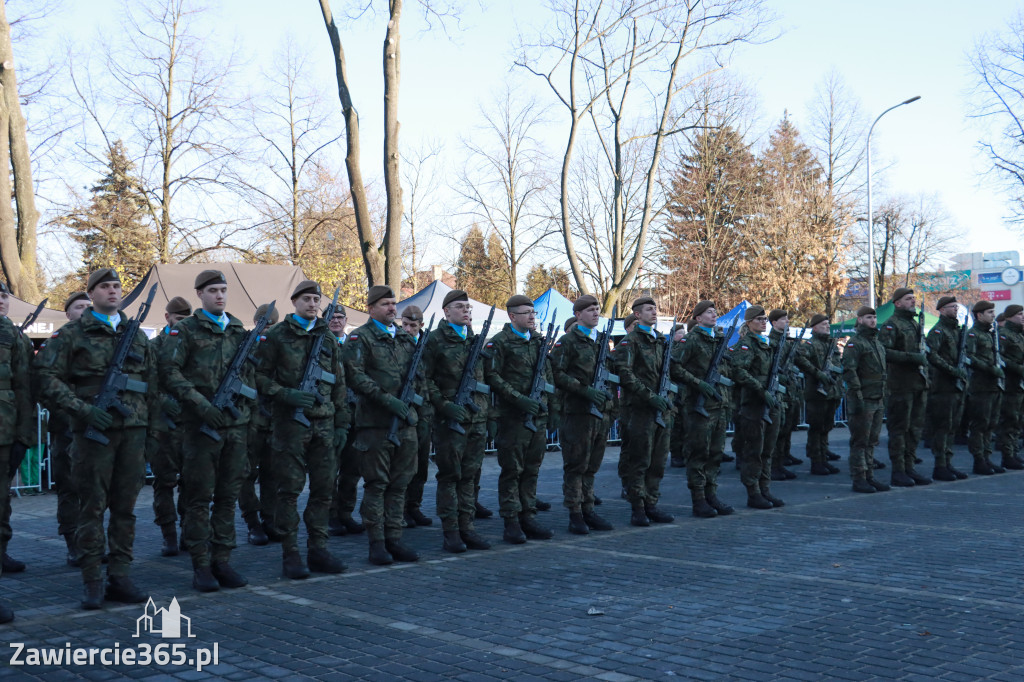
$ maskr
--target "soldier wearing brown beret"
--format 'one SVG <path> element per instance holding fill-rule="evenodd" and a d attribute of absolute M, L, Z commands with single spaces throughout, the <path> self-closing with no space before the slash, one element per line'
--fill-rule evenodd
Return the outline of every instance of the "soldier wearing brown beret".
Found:
<path fill-rule="evenodd" d="M 927 334 L 928 358 L 930 369 L 930 385 L 927 409 L 930 445 L 934 459 L 933 479 L 939 481 L 952 481 L 968 478 L 967 474 L 956 469 L 952 464 L 954 435 L 960 423 L 968 377 L 965 358 L 960 358 L 960 347 L 961 335 L 967 332 L 960 327 L 957 316 L 959 306 L 954 296 L 944 296 L 939 299 L 936 305 L 939 316 L 938 321 Z"/>
<path fill-rule="evenodd" d="M 1002 359 L 996 348 L 996 335 L 998 331 L 994 326 L 995 313 L 994 304 L 989 301 L 980 301 L 971 308 L 976 323 L 967 333 L 967 354 L 971 362 L 971 370 L 968 388 L 970 398 L 967 402 L 969 433 L 968 448 L 974 460 L 973 473 L 987 475 L 1006 472 L 1003 467 L 991 462 L 992 439 L 1000 412 L 1000 406 L 1006 383 L 1006 372 L 1002 364 Z"/>
<path fill-rule="evenodd" d="M 1000 350 L 1005 366 L 1006 375 L 1005 386 L 1001 404 L 999 424 L 997 430 L 997 445 L 1002 455 L 1002 466 L 1007 469 L 1017 470 L 1024 469 L 1024 463 L 1018 455 L 1021 432 L 1021 412 L 1024 405 L 1024 332 L 1021 327 L 1024 322 L 1024 307 L 1016 304 L 1008 305 L 1001 315 L 1003 319 L 1002 326 L 996 331 L 1000 336 Z"/>

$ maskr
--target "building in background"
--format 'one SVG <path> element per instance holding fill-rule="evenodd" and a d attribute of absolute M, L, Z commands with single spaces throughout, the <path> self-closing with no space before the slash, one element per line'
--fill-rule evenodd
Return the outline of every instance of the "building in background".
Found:
<path fill-rule="evenodd" d="M 1020 266 L 1019 251 L 984 252 L 958 254 L 952 258 L 954 268 L 969 273 L 972 287 L 978 292 L 980 298 L 994 302 L 998 311 L 1011 304 L 1024 305 L 1024 272 Z"/>

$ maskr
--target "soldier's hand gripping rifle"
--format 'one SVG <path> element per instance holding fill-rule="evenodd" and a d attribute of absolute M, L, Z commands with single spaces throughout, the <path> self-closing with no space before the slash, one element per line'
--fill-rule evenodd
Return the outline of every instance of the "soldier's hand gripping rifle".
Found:
<path fill-rule="evenodd" d="M 480 409 L 472 398 L 474 393 L 490 394 L 490 387 L 486 384 L 477 381 L 475 377 L 476 367 L 483 349 L 496 307 L 493 304 L 479 334 L 475 338 L 462 373 L 458 389 L 452 401 L 455 404 L 468 410 L 473 413 L 477 413 Z M 454 419 L 449 419 L 447 428 L 464 435 L 465 429 Z"/>
<path fill-rule="evenodd" d="M 670 371 L 671 353 L 674 342 L 674 338 L 676 329 L 675 318 L 673 318 L 673 324 L 670 326 L 670 330 L 666 337 L 663 360 L 661 370 L 659 376 L 657 395 L 670 402 L 669 398 L 669 394 L 674 393 L 678 393 L 678 386 L 671 381 Z M 663 428 L 667 428 L 661 411 L 658 411 L 655 421 L 657 425 Z"/>
<path fill-rule="evenodd" d="M 126 418 L 134 414 L 120 401 L 120 392 L 129 391 L 146 394 L 148 387 L 146 382 L 130 379 L 123 371 L 123 365 L 128 358 L 141 362 L 145 359 L 131 351 L 131 347 L 143 321 L 147 315 L 155 295 L 157 286 L 153 285 L 145 301 L 141 306 L 136 316 L 128 321 L 115 348 L 114 354 L 99 390 L 92 402 L 94 406 L 104 411 L 114 409 Z M 93 426 L 88 426 L 84 433 L 86 438 L 105 445 L 110 441 L 100 430 Z"/>
<path fill-rule="evenodd" d="M 26 331 L 28 327 L 32 325 L 41 313 L 49 299 L 47 297 L 40 302 L 36 308 L 24 321 L 18 329 L 23 333 Z"/>
<path fill-rule="evenodd" d="M 929 351 L 925 338 L 925 332 L 924 328 L 925 318 L 924 306 L 922 305 L 917 321 L 918 325 L 918 332 L 917 339 L 919 352 L 925 356 L 925 363 L 919 366 L 918 370 L 927 384 L 929 377 L 927 365 L 927 355 Z"/>
<path fill-rule="evenodd" d="M 720 364 L 728 347 L 728 343 L 738 325 L 739 315 L 733 318 L 732 324 L 728 331 L 718 343 L 713 357 L 703 380 L 714 388 L 717 400 L 721 403 L 723 399 L 718 386 L 730 386 L 734 383 L 719 372 Z M 698 397 L 693 411 L 707 418 L 709 414 L 705 408 L 706 396 L 702 393 Z"/>
<path fill-rule="evenodd" d="M 532 378 L 530 391 L 527 396 L 540 404 L 542 393 L 554 393 L 554 386 L 546 382 L 544 378 L 544 368 L 548 360 L 548 356 L 556 340 L 556 334 L 554 326 L 557 314 L 553 314 L 551 320 L 548 324 L 547 331 L 540 346 Z M 524 426 L 532 432 L 536 432 L 537 428 L 534 422 L 532 414 L 527 414 L 524 420 Z M 542 403 L 541 405 L 542 412 L 544 409 Z"/>
<path fill-rule="evenodd" d="M 595 362 L 594 375 L 590 387 L 607 394 L 609 383 L 619 384 L 619 377 L 608 370 L 607 362 L 610 351 L 609 341 L 615 320 L 610 318 L 604 332 L 600 333 L 597 340 L 598 350 Z M 604 419 L 604 414 L 594 402 L 590 404 L 590 414 L 599 419 Z"/>
<path fill-rule="evenodd" d="M 1002 376 L 997 376 L 997 385 L 1001 391 L 1005 391 L 1005 371 L 1006 363 L 1002 356 L 999 329 L 998 324 L 993 321 L 993 330 L 994 338 L 993 345 L 994 363 L 996 367 L 1002 370 Z"/>
<path fill-rule="evenodd" d="M 426 343 L 433 325 L 435 316 L 433 314 L 427 326 L 420 334 L 413 355 L 410 360 L 398 399 L 412 408 L 413 405 L 418 406 L 423 404 L 423 397 L 416 393 L 415 386 L 418 376 L 418 368 L 424 352 Z M 394 415 L 387 436 L 388 441 L 399 447 L 401 442 L 397 434 L 400 424 L 400 416 Z"/>
<path fill-rule="evenodd" d="M 269 323 L 277 301 L 272 301 L 266 311 L 257 321 L 255 326 L 243 339 L 237 350 L 210 403 L 216 408 L 229 414 L 232 418 L 237 419 L 241 416 L 236 404 L 239 395 L 254 401 L 258 398 L 257 391 L 242 381 L 241 374 L 246 362 L 258 362 L 252 353 Z M 215 441 L 221 441 L 219 433 L 205 421 L 199 431 Z"/>
<path fill-rule="evenodd" d="M 320 364 L 321 353 L 329 357 L 331 353 L 325 350 L 325 340 L 328 333 L 326 325 L 320 333 L 315 336 L 308 355 L 302 377 L 298 386 L 298 390 L 312 395 L 316 403 L 323 404 L 326 400 L 319 390 L 319 384 L 324 383 L 332 385 L 338 380 L 334 374 L 323 369 Z M 340 288 L 339 286 L 334 293 L 332 301 L 324 311 L 324 319 L 329 322 L 332 318 L 337 307 Z M 311 424 L 304 413 L 303 408 L 299 407 L 293 413 L 293 420 L 307 427 Z"/>
<path fill-rule="evenodd" d="M 971 363 L 967 353 L 967 328 L 966 323 L 961 327 L 959 339 L 956 366 L 958 371 L 955 383 L 956 390 L 960 392 L 965 392 L 967 385 L 967 368 Z"/>
<path fill-rule="evenodd" d="M 829 345 L 819 370 L 828 374 L 835 374 L 836 371 L 831 363 L 832 358 L 837 350 L 837 338 L 830 335 Z M 819 380 L 816 391 L 823 396 L 827 396 L 829 391 Z M 830 381 L 834 383 L 835 379 L 830 376 Z"/>
<path fill-rule="evenodd" d="M 782 384 L 779 377 L 782 363 L 782 359 L 788 335 L 788 327 L 780 339 L 775 351 L 770 372 L 768 378 L 766 393 L 777 400 L 779 396 L 786 393 L 786 388 Z M 762 418 L 767 424 L 773 424 L 767 402 L 764 407 Z"/>

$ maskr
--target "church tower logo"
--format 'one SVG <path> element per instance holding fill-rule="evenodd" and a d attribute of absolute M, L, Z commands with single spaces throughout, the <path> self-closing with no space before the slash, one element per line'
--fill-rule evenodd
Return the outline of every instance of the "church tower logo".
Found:
<path fill-rule="evenodd" d="M 166 608 L 157 608 L 151 596 L 146 604 L 143 615 L 138 618 L 136 632 L 133 637 L 138 638 L 144 633 L 165 638 L 177 639 L 182 637 L 195 638 L 191 630 L 191 618 L 182 615 L 180 607 L 176 598 L 172 598 L 170 605 Z"/>

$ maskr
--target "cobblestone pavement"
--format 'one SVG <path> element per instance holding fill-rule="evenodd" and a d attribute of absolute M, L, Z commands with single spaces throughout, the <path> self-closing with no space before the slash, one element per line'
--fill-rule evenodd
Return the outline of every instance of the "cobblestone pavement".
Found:
<path fill-rule="evenodd" d="M 880 678 L 929 680 L 1024 679 L 1024 614 L 1020 554 L 1024 533 L 1023 472 L 868 495 L 852 494 L 847 473 L 811 478 L 808 463 L 795 468 L 800 478 L 772 486 L 788 505 L 773 511 L 748 511 L 734 465 L 724 464 L 720 496 L 738 508 L 734 516 L 701 521 L 691 517 L 683 470 L 669 469 L 661 506 L 677 516 L 675 524 L 633 528 L 614 473 L 618 449 L 610 449 L 599 479 L 600 513 L 617 525 L 614 532 L 569 536 L 565 509 L 560 506 L 561 462 L 558 452 L 548 454 L 541 476 L 540 495 L 554 506 L 539 519 L 557 530 L 555 539 L 513 546 L 502 543 L 500 518 L 478 522 L 478 529 L 495 544 L 493 550 L 453 556 L 442 552 L 439 524 L 405 533 L 422 557 L 420 563 L 378 568 L 367 563 L 365 536 L 331 538 L 331 549 L 350 565 L 346 574 L 291 581 L 280 578 L 280 545 L 248 546 L 240 518 L 234 564 L 251 580 L 248 588 L 202 595 L 192 590 L 189 557 L 161 558 L 148 487 L 140 497 L 134 578 L 162 608 L 176 596 L 182 613 L 191 619 L 192 639 L 133 638 L 142 607 L 107 605 L 102 611 L 80 611 L 81 574 L 65 566 L 63 540 L 56 534 L 55 495 L 37 495 L 14 500 L 12 555 L 29 563 L 26 573 L 2 576 L 3 598 L 16 605 L 17 621 L 0 629 L 7 641 L 31 647 L 120 647 L 184 643 L 187 654 L 217 645 L 218 663 L 199 672 L 187 666 L 10 666 L 10 648 L 0 677 L 57 680 L 130 678 L 516 680 L 744 679 L 856 680 Z M 496 509 L 497 462 L 487 457 L 481 501 Z M 832 447 L 845 458 L 847 431 L 836 430 Z M 968 454 L 959 447 L 954 465 L 969 471 Z M 802 455 L 805 438 L 797 433 L 793 454 Z"/>

